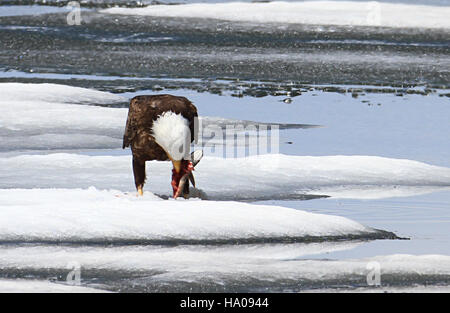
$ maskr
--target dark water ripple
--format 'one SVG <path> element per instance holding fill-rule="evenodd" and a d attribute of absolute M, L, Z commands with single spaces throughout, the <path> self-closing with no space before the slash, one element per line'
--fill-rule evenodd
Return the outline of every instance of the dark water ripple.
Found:
<path fill-rule="evenodd" d="M 167 273 L 163 270 L 89 269 L 82 269 L 82 286 L 118 292 L 156 292 L 160 293 L 175 292 L 299 292 L 307 290 L 321 289 L 326 288 L 330 291 L 350 291 L 356 288 L 368 288 L 366 275 L 356 274 L 348 274 L 327 279 L 315 280 L 304 278 L 294 278 L 266 279 L 244 274 L 236 275 L 217 274 L 212 277 L 191 277 L 191 279 L 175 278 L 169 280 L 161 278 Z M 383 274 L 383 285 L 392 288 L 413 287 L 419 285 L 446 286 L 450 285 L 450 275 L 437 275 L 429 274 L 399 273 L 397 274 Z M 66 284 L 67 268 L 5 268 L 0 270 L 0 277 L 10 279 L 38 279 L 49 280 L 56 283 Z"/>
<path fill-rule="evenodd" d="M 306 84 L 424 85 L 430 87 L 448 88 L 450 73 L 450 48 L 449 31 L 440 29 L 395 29 L 379 27 L 347 27 L 303 25 L 271 25 L 198 19 L 142 17 L 102 14 L 92 11 L 85 11 L 82 16 L 84 23 L 79 26 L 67 26 L 66 14 L 51 14 L 21 17 L 0 17 L 0 68 L 28 72 L 140 77 L 185 77 L 214 80 L 219 78 L 274 81 L 294 81 Z M 254 96 L 263 96 L 265 92 L 254 92 Z"/>
<path fill-rule="evenodd" d="M 237 79 L 219 77 L 215 79 L 193 79 L 184 77 L 172 78 L 163 76 L 159 77 L 142 77 L 79 75 L 67 74 L 10 72 L 5 68 L 0 68 L 0 82 L 37 83 L 48 83 L 61 84 L 78 87 L 89 88 L 114 93 L 133 93 L 143 91 L 168 92 L 179 89 L 191 90 L 201 93 L 205 93 L 242 98 L 247 97 L 285 96 L 291 98 L 298 97 L 309 92 L 323 92 L 349 94 L 354 98 L 370 94 L 394 94 L 398 96 L 411 95 L 424 95 L 436 94 L 442 97 L 449 97 L 450 93 L 441 85 L 429 85 L 425 83 L 417 84 L 412 83 L 386 84 L 382 83 L 377 86 L 349 85 L 340 86 L 314 85 L 291 80 L 287 81 L 248 81 Z M 99 104 L 94 105 L 113 107 L 128 107 L 128 101 L 121 103 Z M 281 129 L 284 125 L 279 125 Z"/>
<path fill-rule="evenodd" d="M 22 238 L 0 239 L 0 245 L 35 244 L 53 245 L 86 246 L 104 246 L 108 247 L 117 246 L 146 245 L 167 246 L 190 245 L 230 245 L 253 244 L 269 244 L 280 243 L 284 244 L 295 243 L 305 243 L 343 241 L 360 240 L 404 239 L 389 231 L 375 229 L 371 232 L 364 232 L 352 234 L 323 236 L 293 236 L 271 237 L 226 238 L 222 239 L 185 239 L 179 238 L 157 239 L 149 239 L 113 238 L 102 238 L 82 239 L 74 237 L 73 239 L 68 239 Z"/>

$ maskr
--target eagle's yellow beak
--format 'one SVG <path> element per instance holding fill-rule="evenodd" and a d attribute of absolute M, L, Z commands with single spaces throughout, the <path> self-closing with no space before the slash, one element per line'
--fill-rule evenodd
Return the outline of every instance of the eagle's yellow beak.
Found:
<path fill-rule="evenodd" d="M 175 160 L 167 153 L 168 156 L 171 161 L 172 161 L 174 169 L 175 169 L 176 173 L 179 173 L 181 169 L 181 167 L 182 161 L 180 160 Z"/>
<path fill-rule="evenodd" d="M 173 166 L 176 172 L 179 173 L 181 169 L 181 160 L 178 161 L 172 160 Z"/>

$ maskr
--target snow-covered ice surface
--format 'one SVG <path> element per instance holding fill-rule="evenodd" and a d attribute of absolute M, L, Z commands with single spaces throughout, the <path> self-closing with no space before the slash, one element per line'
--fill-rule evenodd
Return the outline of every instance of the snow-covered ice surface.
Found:
<path fill-rule="evenodd" d="M 0 279 L 0 293 L 104 293 L 108 291 L 100 289 L 72 285 L 60 283 L 53 282 L 44 280 L 22 279 L 18 279 L 14 280 L 10 279 Z"/>
<path fill-rule="evenodd" d="M 138 15 L 189 18 L 205 18 L 235 21 L 245 21 L 257 23 L 291 23 L 325 25 L 383 26 L 388 27 L 414 27 L 437 28 L 450 28 L 450 23 L 447 18 L 450 13 L 450 8 L 439 6 L 430 6 L 395 3 L 382 3 L 371 1 L 315 1 L 293 2 L 274 1 L 266 3 L 255 3 L 233 2 L 215 4 L 199 3 L 180 5 L 151 5 L 144 8 L 112 8 L 103 10 L 102 12 L 113 14 Z"/>
<path fill-rule="evenodd" d="M 89 89 L 56 84 L 40 84 L 0 83 L 0 105 L 3 109 L 0 118 L 0 137 L 1 141 L 0 152 L 20 150 L 96 149 L 107 148 L 121 148 L 124 128 L 128 110 L 124 108 L 113 108 L 109 106 L 128 106 L 129 99 L 123 96 Z M 221 129 L 228 125 L 240 125 L 244 127 L 256 122 L 218 117 L 200 117 L 201 127 L 207 127 L 212 125 Z M 314 125 L 278 123 L 277 127 L 281 129 L 314 127 Z M 200 138 L 199 144 L 208 145 L 221 144 L 216 140 L 210 139 L 206 142 Z"/>
<path fill-rule="evenodd" d="M 301 199 L 308 195 L 315 196 L 332 196 L 338 198 L 373 199 L 397 196 L 406 196 L 450 189 L 450 169 L 426 164 L 416 161 L 367 156 L 295 156 L 270 154 L 244 158 L 228 159 L 205 156 L 194 172 L 198 189 L 192 189 L 192 196 L 203 199 L 214 200 L 236 200 Z M 114 189 L 129 192 L 135 191 L 131 165 L 131 155 L 100 156 L 60 153 L 41 155 L 24 155 L 0 158 L 0 188 L 88 188 L 92 186 L 101 189 Z M 144 189 L 166 198 L 171 195 L 170 180 L 171 162 L 147 162 L 148 179 Z"/>
<path fill-rule="evenodd" d="M 448 284 L 450 280 L 450 257 L 439 255 L 423 255 L 419 256 L 400 254 L 359 259 L 333 260 L 324 260 L 310 259 L 309 256 L 319 253 L 350 249 L 361 243 L 357 242 L 346 243 L 282 244 L 215 246 L 175 246 L 74 247 L 30 245 L 11 247 L 7 246 L 0 248 L 0 271 L 27 270 L 39 277 L 45 273 L 55 275 L 65 272 L 71 262 L 76 262 L 82 266 L 81 275 L 88 285 L 94 281 L 101 285 L 106 283 L 112 291 L 120 287 L 122 291 L 133 290 L 158 292 L 171 291 L 240 291 L 244 290 L 261 291 L 265 289 L 299 291 L 321 288 L 325 285 L 331 287 L 358 287 L 367 286 L 367 277 L 373 264 L 379 266 L 382 283 L 394 289 L 411 282 L 418 284 Z M 96 272 L 109 271 L 108 276 L 95 280 Z M 135 277 L 124 283 L 113 280 L 124 276 Z"/>
<path fill-rule="evenodd" d="M 67 189 L 20 189 L 0 190 L 0 242 L 40 242 L 105 243 L 145 243 L 149 244 L 214 243 L 313 241 L 364 238 L 369 239 L 396 238 L 392 233 L 375 230 L 342 217 L 310 213 L 281 207 L 256 205 L 232 202 L 198 201 L 165 201 L 147 192 L 142 199 L 115 191 L 99 191 L 93 188 L 87 190 Z"/>
<path fill-rule="evenodd" d="M 98 106 L 89 106 L 85 104 L 105 105 L 126 102 L 126 98 L 108 93 L 82 88 L 52 84 L 28 84 L 6 83 L 0 85 L 1 98 L 0 103 L 3 113 L 0 119 L 0 137 L 2 141 L 1 151 L 33 149 L 61 149 L 115 147 L 119 146 L 120 131 L 118 126 L 123 125 L 126 118 L 126 109 L 117 110 Z"/>
<path fill-rule="evenodd" d="M 450 288 L 446 286 L 430 286 L 425 284 L 423 285 L 417 285 L 419 284 L 409 287 L 380 287 L 382 286 L 371 288 L 355 288 L 344 290 L 338 288 L 334 289 L 317 289 L 302 291 L 308 293 L 331 293 L 335 292 L 344 293 L 450 293 Z"/>
<path fill-rule="evenodd" d="M 70 8 L 66 7 L 53 7 L 49 6 L 27 5 L 11 6 L 3 5 L 0 10 L 0 17 L 17 16 L 36 15 L 40 14 L 61 13 L 66 13 L 70 12 Z"/>

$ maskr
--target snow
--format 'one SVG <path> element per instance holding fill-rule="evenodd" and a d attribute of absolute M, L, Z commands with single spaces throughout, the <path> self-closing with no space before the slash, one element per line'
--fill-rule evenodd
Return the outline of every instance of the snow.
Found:
<path fill-rule="evenodd" d="M 391 287 L 379 286 L 371 288 L 362 288 L 364 287 L 356 288 L 352 288 L 347 290 L 337 289 L 317 289 L 302 291 L 308 293 L 362 293 L 450 293 L 450 286 L 443 286 L 435 285 L 437 286 L 429 285 L 422 285 L 416 284 L 416 285 L 404 287 Z"/>
<path fill-rule="evenodd" d="M 2 143 L 0 151 L 28 149 L 75 148 L 91 148 L 114 147 L 120 146 L 119 139 L 122 135 L 126 120 L 127 109 L 117 109 L 92 105 L 108 105 L 128 102 L 128 99 L 114 94 L 83 88 L 54 84 L 40 84 L 0 83 L 0 108 L 2 113 L 0 117 L 0 139 Z"/>
<path fill-rule="evenodd" d="M 20 279 L 13 280 L 5 279 L 0 279 L 0 293 L 102 293 L 107 292 L 103 290 L 85 287 L 69 285 L 61 283 L 56 283 L 48 281 L 42 280 Z"/>
<path fill-rule="evenodd" d="M 0 108 L 2 113 L 0 117 L 0 152 L 6 151 L 76 149 L 112 149 L 121 147 L 128 111 L 128 98 L 110 93 L 77 87 L 55 84 L 0 83 Z M 219 118 L 221 117 L 200 117 L 201 124 L 205 127 L 212 125 L 221 129 L 227 125 L 241 125 L 245 127 L 256 122 Z M 220 144 L 223 142 L 212 139 L 208 139 L 207 145 Z M 123 105 L 125 108 L 116 108 L 106 107 L 113 105 Z"/>
<path fill-rule="evenodd" d="M 284 244 L 198 245 L 161 246 L 157 245 L 97 246 L 82 246 L 78 247 L 70 246 L 29 244 L 22 246 L 4 245 L 0 247 L 0 268 L 68 268 L 68 263 L 79 265 L 83 269 L 139 270 L 152 269 L 156 265 L 162 267 L 161 263 L 166 258 L 168 267 L 175 268 L 181 263 L 191 266 L 200 266 L 203 262 L 214 266 L 228 264 L 225 268 L 235 264 L 258 261 L 265 262 L 275 262 L 300 259 L 312 255 L 352 249 L 362 243 L 356 241 L 337 242 L 301 243 Z"/>
<path fill-rule="evenodd" d="M 70 103 L 99 104 L 106 104 L 119 103 L 127 100 L 127 98 L 110 93 L 85 88 L 56 84 L 43 83 L 41 84 L 7 83 L 0 83 L 0 92 L 2 96 L 0 101 L 5 102 L 27 101 L 40 102 Z"/>
<path fill-rule="evenodd" d="M 86 190 L 80 189 L 0 189 L 0 241 L 7 242 L 167 242 L 202 242 L 259 241 L 284 239 L 299 240 L 306 240 L 312 237 L 344 238 L 349 237 L 385 237 L 385 234 L 343 217 L 310 213 L 284 207 L 256 205 L 234 202 L 224 202 L 193 200 L 165 201 L 148 192 L 142 198 L 112 190 L 98 190 L 92 187 Z"/>
<path fill-rule="evenodd" d="M 335 197 L 368 199 L 417 194 L 450 189 L 450 169 L 426 164 L 417 161 L 369 156 L 295 156 L 269 154 L 244 158 L 220 158 L 205 156 L 197 166 L 194 175 L 199 189 L 193 189 L 192 196 L 205 199 L 222 200 L 251 199 L 255 200 L 274 199 L 294 199 L 302 194 L 331 195 Z M 135 190 L 130 155 L 104 156 L 93 156 L 77 154 L 56 153 L 43 155 L 23 155 L 0 158 L 0 188 L 87 188 L 91 186 L 101 189 L 116 189 L 125 192 Z M 170 178 L 172 166 L 170 162 L 147 161 L 147 182 L 143 189 L 161 195 L 171 196 Z"/>
<path fill-rule="evenodd" d="M 0 12 L 0 17 L 16 16 L 37 15 L 43 14 L 60 13 L 66 13 L 70 12 L 70 8 L 66 7 L 45 6 L 33 5 L 2 5 Z"/>
<path fill-rule="evenodd" d="M 367 287 L 367 276 L 371 271 L 369 264 L 379 264 L 381 288 L 389 287 L 393 291 L 410 286 L 397 284 L 415 276 L 414 282 L 425 284 L 433 281 L 445 281 L 450 273 L 450 256 L 438 255 L 418 255 L 398 254 L 356 259 L 312 259 L 302 250 L 305 245 L 299 244 L 278 244 L 273 245 L 213 246 L 144 246 L 98 247 L 30 246 L 22 247 L 6 246 L 0 247 L 0 268 L 6 270 L 11 268 L 46 269 L 62 270 L 67 268 L 67 264 L 75 260 L 81 267 L 81 278 L 83 282 L 83 271 L 92 270 L 106 270 L 127 273 L 138 272 L 146 276 L 148 285 L 169 284 L 175 286 L 177 282 L 187 282 L 206 286 L 217 284 L 232 284 L 239 281 L 242 285 L 250 281 L 257 281 L 260 286 L 268 282 L 273 286 L 282 286 L 289 283 L 298 287 L 314 281 L 316 285 L 321 287 L 325 284 L 344 286 L 351 283 Z M 321 243 L 316 245 L 317 252 L 337 250 L 330 245 Z M 351 245 L 347 244 L 340 249 L 351 249 Z M 393 285 L 391 281 L 396 281 L 397 286 Z"/>
<path fill-rule="evenodd" d="M 235 21 L 244 21 L 258 23 L 295 23 L 319 25 L 343 25 L 366 26 L 407 27 L 440 28 L 450 28 L 450 22 L 448 18 L 450 11 L 450 7 L 393 3 L 381 3 L 373 1 L 360 1 L 356 2 L 348 1 L 318 1 L 288 2 L 277 1 L 266 3 L 247 3 L 239 2 L 217 3 L 199 3 L 179 5 L 151 5 L 144 8 L 108 8 L 100 12 L 112 14 L 137 15 L 170 17 L 187 18 L 205 18 Z"/>

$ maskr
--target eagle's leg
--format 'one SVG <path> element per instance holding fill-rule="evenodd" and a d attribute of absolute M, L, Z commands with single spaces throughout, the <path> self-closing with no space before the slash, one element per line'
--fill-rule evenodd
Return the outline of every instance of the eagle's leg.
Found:
<path fill-rule="evenodd" d="M 138 193 L 141 197 L 143 194 L 143 186 L 145 182 L 146 177 L 145 168 L 145 161 L 142 163 L 137 160 L 133 157 L 133 170 L 135 182 L 135 185 Z"/>

